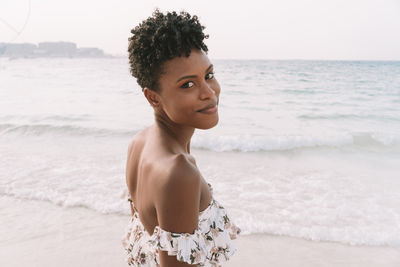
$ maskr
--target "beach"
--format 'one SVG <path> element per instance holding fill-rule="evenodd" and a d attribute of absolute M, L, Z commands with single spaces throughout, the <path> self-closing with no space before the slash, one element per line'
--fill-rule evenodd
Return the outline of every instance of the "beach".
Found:
<path fill-rule="evenodd" d="M 0 199 L 0 212 L 8 214 L 9 220 L 0 220 L 0 266 L 11 267 L 29 266 L 34 267 L 49 267 L 53 266 L 64 267 L 78 266 L 93 267 L 126 266 L 124 251 L 120 241 L 129 216 L 113 215 L 106 215 L 80 207 L 62 207 L 41 201 L 27 201 L 2 195 Z M 252 234 L 250 235 L 241 235 L 233 241 L 238 250 L 231 259 L 222 266 L 231 267 L 254 266 L 299 267 L 334 267 L 338 266 L 345 267 L 361 266 L 366 267 L 397 267 L 400 263 L 400 248 L 365 246 L 353 246 L 332 242 L 317 242 L 294 238 L 264 234 Z"/>
<path fill-rule="evenodd" d="M 218 110 L 220 118 L 218 125 L 208 131 L 196 130 L 191 143 L 191 152 L 204 179 L 212 185 L 215 199 L 225 207 L 232 220 L 243 231 L 234 243 L 239 250 L 225 266 L 400 266 L 400 104 L 400 62 L 374 61 L 332 61 L 214 60 L 215 74 L 222 88 Z M 89 59 L 43 58 L 10 60 L 0 58 L 0 232 L 0 266 L 126 266 L 121 241 L 129 219 L 130 211 L 126 196 L 125 166 L 128 145 L 133 135 L 153 123 L 153 113 L 136 82 L 130 75 L 126 58 Z"/>

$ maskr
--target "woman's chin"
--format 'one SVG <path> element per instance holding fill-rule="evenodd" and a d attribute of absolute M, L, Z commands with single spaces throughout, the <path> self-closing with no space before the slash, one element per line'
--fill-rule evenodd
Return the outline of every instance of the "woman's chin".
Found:
<path fill-rule="evenodd" d="M 210 129 L 214 127 L 218 124 L 219 119 L 217 115 L 215 120 L 202 123 L 201 124 L 196 126 L 197 129 L 200 129 L 205 130 Z"/>

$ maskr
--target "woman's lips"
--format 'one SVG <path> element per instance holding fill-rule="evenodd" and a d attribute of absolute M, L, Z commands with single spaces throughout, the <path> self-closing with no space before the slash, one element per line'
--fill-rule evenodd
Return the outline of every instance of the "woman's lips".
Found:
<path fill-rule="evenodd" d="M 217 112 L 218 108 L 218 106 L 216 105 L 213 106 L 205 109 L 203 109 L 197 112 L 199 112 L 208 114 L 212 114 L 216 112 Z"/>

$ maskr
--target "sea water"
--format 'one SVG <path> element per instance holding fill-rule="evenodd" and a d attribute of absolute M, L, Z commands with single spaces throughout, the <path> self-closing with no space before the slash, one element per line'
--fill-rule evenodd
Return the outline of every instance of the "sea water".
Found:
<path fill-rule="evenodd" d="M 216 199 L 225 207 L 245 234 L 265 233 L 298 237 L 313 240 L 335 241 L 350 244 L 400 246 L 400 61 L 309 61 L 211 60 L 215 67 L 215 76 L 222 88 L 219 105 L 220 122 L 216 127 L 207 131 L 197 130 L 192 140 L 192 152 L 205 179 L 213 185 Z M 27 200 L 41 200 L 65 207 L 83 207 L 103 213 L 116 213 L 126 217 L 130 212 L 126 196 L 125 171 L 127 147 L 134 134 L 153 123 L 153 111 L 143 96 L 141 90 L 129 73 L 127 58 L 87 59 L 49 58 L 12 60 L 0 58 L 0 195 Z"/>

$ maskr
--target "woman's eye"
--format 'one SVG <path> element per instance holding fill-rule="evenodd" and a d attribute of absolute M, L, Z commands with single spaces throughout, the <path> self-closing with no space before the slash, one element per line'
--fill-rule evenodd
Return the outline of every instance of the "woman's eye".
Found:
<path fill-rule="evenodd" d="M 211 72 L 207 74 L 206 77 L 207 80 L 210 79 L 214 78 L 214 72 Z"/>
<path fill-rule="evenodd" d="M 189 82 L 184 83 L 181 87 L 182 88 L 191 88 L 194 84 L 194 83 L 189 81 Z"/>

